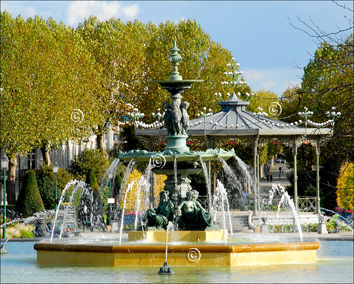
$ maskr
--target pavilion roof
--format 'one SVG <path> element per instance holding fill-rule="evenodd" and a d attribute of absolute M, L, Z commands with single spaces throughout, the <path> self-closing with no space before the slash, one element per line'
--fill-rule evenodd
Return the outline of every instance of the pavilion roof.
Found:
<path fill-rule="evenodd" d="M 291 124 L 286 122 L 265 116 L 256 114 L 245 109 L 250 102 L 239 99 L 234 93 L 228 100 L 217 103 L 221 106 L 222 110 L 209 116 L 196 118 L 190 121 L 190 126 L 187 131 L 190 138 L 196 138 L 202 136 L 208 136 L 211 138 L 244 138 L 253 137 L 258 135 L 264 138 L 272 138 L 286 136 L 290 137 L 306 135 L 308 136 L 327 135 L 331 134 L 331 129 L 327 128 L 305 128 L 295 124 Z M 166 129 L 136 129 L 136 135 L 145 135 L 149 136 L 162 135 L 166 135 L 167 133 Z"/>

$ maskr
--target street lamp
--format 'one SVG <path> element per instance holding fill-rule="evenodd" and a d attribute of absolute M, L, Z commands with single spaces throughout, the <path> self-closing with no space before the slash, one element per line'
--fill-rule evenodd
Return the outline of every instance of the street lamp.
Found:
<path fill-rule="evenodd" d="M 207 114 L 206 109 L 206 107 L 203 107 L 203 108 L 205 112 L 201 111 L 203 112 L 197 114 L 198 117 L 203 117 L 204 119 L 204 137 L 206 140 L 206 117 L 211 116 L 213 114 L 211 109 L 209 107 L 209 111 Z"/>
<path fill-rule="evenodd" d="M 110 186 L 110 198 L 112 198 L 112 180 L 113 176 L 112 172 L 109 172 Z M 112 211 L 112 203 L 110 203 L 110 214 Z"/>
<path fill-rule="evenodd" d="M 57 174 L 59 170 L 59 166 L 57 162 L 56 161 L 53 165 L 53 172 L 55 175 L 55 211 L 57 211 L 57 202 L 58 204 L 57 199 Z"/>
<path fill-rule="evenodd" d="M 3 232 L 3 238 L 6 239 L 6 171 L 8 170 L 8 166 L 9 160 L 5 153 L 1 160 L 1 167 L 4 172 L 4 187 L 3 185 L 4 191 L 4 197 L 3 201 L 4 205 L 3 210 L 3 225 L 4 223 Z"/>
<path fill-rule="evenodd" d="M 233 94 L 235 94 L 236 94 L 235 92 L 237 88 L 241 88 L 241 86 L 247 84 L 245 80 L 241 77 L 239 77 L 243 75 L 243 71 L 240 71 L 239 68 L 240 64 L 236 62 L 234 57 L 233 57 L 231 62 L 226 65 L 230 71 L 226 71 L 225 70 L 224 75 L 229 76 L 230 80 L 225 81 L 221 82 L 221 85 L 232 85 Z M 254 95 L 254 93 L 248 94 L 250 93 L 246 92 L 246 96 L 245 101 L 249 101 Z M 222 94 L 217 92 L 213 95 L 220 101 L 222 100 Z M 237 95 L 240 99 L 241 93 L 239 92 L 238 91 Z M 228 93 L 226 94 L 229 98 L 232 94 Z"/>

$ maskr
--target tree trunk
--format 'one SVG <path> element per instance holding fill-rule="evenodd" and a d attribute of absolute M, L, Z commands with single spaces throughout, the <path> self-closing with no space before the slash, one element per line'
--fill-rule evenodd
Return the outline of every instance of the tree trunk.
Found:
<path fill-rule="evenodd" d="M 46 143 L 45 142 L 41 148 L 41 152 L 43 157 L 43 165 L 45 165 L 50 166 L 51 164 L 50 151 L 50 145 L 49 145 Z"/>
<path fill-rule="evenodd" d="M 8 173 L 6 186 L 7 200 L 8 204 L 15 204 L 16 200 L 15 188 L 16 184 L 16 172 L 18 163 L 16 155 L 12 155 L 9 160 L 9 168 Z"/>
<path fill-rule="evenodd" d="M 98 149 L 102 151 L 105 151 L 104 138 L 104 128 L 102 126 L 98 126 L 98 132 L 96 140 L 97 148 Z"/>

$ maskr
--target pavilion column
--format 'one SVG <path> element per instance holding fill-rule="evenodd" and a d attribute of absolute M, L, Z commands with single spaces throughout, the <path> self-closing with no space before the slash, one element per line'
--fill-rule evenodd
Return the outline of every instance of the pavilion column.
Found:
<path fill-rule="evenodd" d="M 212 162 L 208 161 L 208 171 L 209 187 L 211 187 L 211 163 Z M 208 203 L 209 212 L 212 212 L 212 197 L 213 196 L 208 196 L 208 201 L 209 205 Z M 208 190 L 208 195 L 209 195 L 209 191 Z M 210 193 L 211 195 L 211 192 Z"/>
<path fill-rule="evenodd" d="M 297 140 L 295 136 L 293 143 L 293 147 L 294 169 L 294 176 L 293 180 L 294 188 L 294 197 L 295 209 L 298 210 L 298 197 L 297 180 L 298 180 L 297 173 Z"/>
<path fill-rule="evenodd" d="M 260 175 L 260 163 L 259 159 L 260 155 L 260 150 L 258 146 L 257 148 L 257 186 L 256 184 L 257 192 L 257 200 L 258 198 L 257 207 L 258 205 L 257 209 L 260 211 L 261 210 L 260 207 L 260 195 L 259 191 L 260 185 L 259 187 Z"/>
<path fill-rule="evenodd" d="M 254 186 L 255 184 L 254 193 L 254 202 L 253 215 L 256 216 L 257 214 L 258 205 L 257 198 L 258 185 L 257 180 L 258 173 L 257 172 L 257 157 L 258 141 L 259 137 L 257 136 L 255 136 L 253 140 L 253 144 L 254 168 Z"/>
<path fill-rule="evenodd" d="M 319 165 L 320 147 L 320 138 L 321 137 L 317 136 L 316 143 L 316 193 L 317 207 L 317 211 L 316 213 L 320 215 L 321 214 L 320 207 L 320 183 L 319 185 L 320 180 L 319 171 Z"/>
<path fill-rule="evenodd" d="M 155 208 L 154 203 L 155 203 L 154 196 L 154 173 L 151 173 L 150 180 L 150 186 L 151 184 L 150 189 L 150 208 Z"/>

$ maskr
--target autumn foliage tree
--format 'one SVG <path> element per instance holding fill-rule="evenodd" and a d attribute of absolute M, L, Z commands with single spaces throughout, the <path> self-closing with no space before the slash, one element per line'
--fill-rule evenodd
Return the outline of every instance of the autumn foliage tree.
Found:
<path fill-rule="evenodd" d="M 141 185 L 139 182 L 142 176 L 142 173 L 136 169 L 134 169 L 129 176 L 124 191 L 124 196 L 127 195 L 126 200 L 125 210 L 129 212 L 130 211 L 135 211 L 137 206 L 138 194 L 139 192 L 140 205 L 138 211 L 150 209 L 147 206 L 149 205 L 142 201 L 148 197 L 144 195 L 144 190 L 141 189 Z M 154 198 L 157 202 L 156 205 L 159 201 L 159 193 L 163 190 L 164 186 L 164 182 L 168 177 L 164 175 L 154 175 Z M 134 183 L 130 192 L 126 193 L 129 184 L 133 182 Z M 124 197 L 123 197 L 119 207 L 123 208 L 124 204 Z"/>
<path fill-rule="evenodd" d="M 354 164 L 352 163 L 346 163 L 341 167 L 340 171 L 340 175 L 337 181 L 337 203 L 339 207 L 345 208 L 349 210 L 354 210 Z"/>
<path fill-rule="evenodd" d="M 64 141 L 81 139 L 91 135 L 91 125 L 98 124 L 101 119 L 104 105 L 100 103 L 100 78 L 97 73 L 97 69 L 90 53 L 86 48 L 83 41 L 72 28 L 66 27 L 63 23 L 57 24 L 51 17 L 46 21 L 39 17 L 24 19 L 19 16 L 15 19 L 6 12 L 1 12 L 0 23 L 1 34 L 0 105 L 1 118 L 0 137 L 0 148 L 4 148 L 10 158 L 9 181 L 9 188 L 13 188 L 15 184 L 17 160 L 16 155 L 25 155 L 34 148 L 42 149 L 44 163 L 50 165 L 48 152 L 52 145 L 57 146 Z M 82 116 L 78 121 L 72 118 L 76 110 L 80 110 Z"/>

